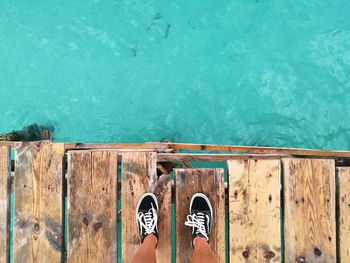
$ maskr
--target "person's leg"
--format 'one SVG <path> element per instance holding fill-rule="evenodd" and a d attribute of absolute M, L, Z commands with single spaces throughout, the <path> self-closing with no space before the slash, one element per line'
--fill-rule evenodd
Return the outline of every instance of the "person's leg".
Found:
<path fill-rule="evenodd" d="M 158 218 L 158 204 L 157 199 L 154 194 L 150 193 L 145 193 L 138 202 L 136 209 L 136 221 L 140 237 L 141 243 L 133 258 L 132 263 L 156 263 L 156 250 L 158 234 L 157 222 Z"/>
<path fill-rule="evenodd" d="M 139 248 L 134 256 L 133 260 L 130 262 L 135 263 L 156 263 L 156 249 L 157 239 L 155 235 L 152 234 L 145 237 L 143 242 Z"/>
<path fill-rule="evenodd" d="M 210 202 L 207 196 L 201 193 L 196 193 L 192 198 L 190 204 L 190 213 L 187 217 L 187 222 L 186 220 L 185 225 L 192 227 L 192 235 L 193 241 L 192 241 L 194 249 L 191 262 L 194 263 L 217 263 L 218 261 L 216 256 L 210 247 L 208 243 L 213 221 L 213 210 Z"/>
<path fill-rule="evenodd" d="M 218 263 L 217 257 L 216 256 L 209 245 L 205 237 L 198 237 L 193 241 L 194 245 L 194 251 L 193 251 L 191 263 Z"/>

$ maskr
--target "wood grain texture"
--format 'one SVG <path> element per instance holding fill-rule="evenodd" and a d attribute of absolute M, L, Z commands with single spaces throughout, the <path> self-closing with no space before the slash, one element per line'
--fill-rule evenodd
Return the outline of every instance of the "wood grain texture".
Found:
<path fill-rule="evenodd" d="M 283 159 L 285 204 L 284 209 L 285 220 L 284 225 L 285 249 L 285 262 L 317 262 L 330 263 L 336 262 L 336 229 L 335 206 L 335 171 L 334 160 L 322 159 L 298 159 L 289 158 Z"/>
<path fill-rule="evenodd" d="M 339 226 L 339 258 L 342 263 L 350 262 L 350 218 L 349 220 L 350 214 L 350 167 L 343 167 L 338 169 L 337 177 L 338 181 L 338 188 L 339 194 L 338 192 L 339 200 L 338 199 L 339 206 L 339 220 L 338 218 Z"/>
<path fill-rule="evenodd" d="M 280 160 L 228 160 L 229 178 L 229 211 L 230 223 L 229 228 L 230 258 L 230 262 L 281 262 L 280 216 Z"/>
<path fill-rule="evenodd" d="M 329 158 L 336 157 L 350 158 L 350 151 L 321 150 L 317 149 L 288 148 L 263 147 L 257 146 L 250 146 L 228 145 L 223 145 L 201 144 L 175 143 L 150 143 L 153 147 L 157 148 L 162 146 L 170 149 L 181 150 L 188 150 L 195 151 L 199 150 L 204 151 L 232 152 L 254 153 L 259 154 L 285 154 L 297 156 L 324 157 Z"/>
<path fill-rule="evenodd" d="M 141 150 L 146 151 L 150 151 L 148 150 L 154 151 L 155 149 L 160 150 L 167 150 L 169 146 L 163 144 L 155 143 L 132 144 L 116 144 L 112 143 L 108 144 L 84 143 L 65 143 L 66 150 L 83 149 L 87 150 L 98 149 L 114 149 L 121 150 L 136 151 Z M 0 146 L 2 144 L 1 140 L 0 142 Z"/>
<path fill-rule="evenodd" d="M 176 219 L 176 262 L 180 263 L 189 262 L 193 251 L 192 247 L 190 246 L 192 239 L 191 233 L 192 229 L 184 224 L 189 211 L 190 200 L 195 193 L 200 192 L 207 195 L 212 205 L 214 218 L 212 231 L 210 235 L 210 239 L 209 244 L 221 263 L 225 262 L 225 212 L 224 173 L 223 169 L 175 169 L 176 201 L 175 207 Z"/>
<path fill-rule="evenodd" d="M 15 147 L 15 143 L 17 142 L 11 141 L 0 141 L 0 146 L 3 147 L 4 146 L 12 148 Z"/>
<path fill-rule="evenodd" d="M 8 262 L 9 258 L 9 221 L 10 215 L 9 217 L 10 208 L 9 210 L 10 202 L 10 173 L 11 169 L 10 164 L 10 148 L 6 146 L 1 146 L 0 149 L 0 263 L 4 263 Z"/>
<path fill-rule="evenodd" d="M 142 144 L 96 144 L 74 143 L 65 143 L 66 150 L 81 149 L 114 149 L 137 150 L 143 150 L 150 149 L 154 151 L 163 151 L 168 152 L 168 150 L 189 150 L 194 151 L 199 150 L 206 151 L 229 152 L 241 152 L 245 153 L 268 154 L 284 154 L 296 156 L 324 157 L 329 158 L 350 158 L 350 151 L 321 150 L 317 149 L 288 148 L 263 147 L 251 146 L 223 145 L 199 144 L 172 143 L 149 142 Z M 0 141 L 0 146 L 14 146 L 16 142 L 4 141 Z"/>
<path fill-rule="evenodd" d="M 157 162 L 172 162 L 176 161 L 199 162 L 222 162 L 230 160 L 263 159 L 274 159 L 274 160 L 282 158 L 290 157 L 291 156 L 280 154 L 211 154 L 199 154 L 169 153 L 157 153 Z"/>
<path fill-rule="evenodd" d="M 76 263 L 113 262 L 117 262 L 117 229 L 116 225 L 117 203 L 117 171 L 118 159 L 117 152 L 101 151 L 87 152 L 88 151 L 68 153 L 68 262 Z"/>
<path fill-rule="evenodd" d="M 140 239 L 137 228 L 135 214 L 136 205 L 140 197 L 147 192 L 154 192 L 157 180 L 156 167 L 156 153 L 152 152 L 128 152 L 122 154 L 122 262 L 126 263 L 131 261 L 136 251 L 140 244 Z"/>
<path fill-rule="evenodd" d="M 14 262 L 61 262 L 62 254 L 63 233 L 62 228 L 62 188 L 63 170 L 62 161 L 64 154 L 64 144 L 59 143 L 41 142 L 35 143 L 16 143 L 16 159 L 15 157 L 16 168 L 14 182 L 15 207 L 14 224 L 14 239 L 13 243 L 14 255 Z"/>
<path fill-rule="evenodd" d="M 157 263 L 167 263 L 171 262 L 171 201 L 172 187 L 174 183 L 171 179 L 169 175 L 165 175 L 160 176 L 153 191 L 153 192 L 157 197 L 159 205 L 158 222 L 158 232 L 159 232 L 157 249 L 156 251 Z"/>

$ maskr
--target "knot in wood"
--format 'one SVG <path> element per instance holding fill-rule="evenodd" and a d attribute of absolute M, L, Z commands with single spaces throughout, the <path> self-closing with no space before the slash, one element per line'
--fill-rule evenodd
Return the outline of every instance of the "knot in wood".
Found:
<path fill-rule="evenodd" d="M 264 258 L 270 260 L 268 259 L 273 259 L 271 258 L 275 257 L 275 253 L 273 251 L 269 250 L 268 250 L 264 252 Z"/>
<path fill-rule="evenodd" d="M 314 254 L 318 257 L 320 257 L 322 253 L 320 249 L 317 247 L 315 247 L 314 250 Z"/>
<path fill-rule="evenodd" d="M 248 252 L 250 251 L 246 250 L 242 252 L 242 256 L 245 258 L 248 258 L 250 253 Z"/>
<path fill-rule="evenodd" d="M 35 224 L 34 222 L 33 229 L 33 233 L 35 234 L 39 234 L 40 232 L 40 226 L 38 222 L 36 222 Z"/>
<path fill-rule="evenodd" d="M 305 263 L 306 262 L 304 257 L 301 256 L 297 258 L 296 261 L 298 263 Z"/>
<path fill-rule="evenodd" d="M 93 227 L 94 230 L 97 231 L 101 228 L 102 228 L 102 223 L 100 222 L 98 222 L 94 224 Z"/>
<path fill-rule="evenodd" d="M 87 227 L 89 224 L 89 220 L 87 216 L 85 215 L 83 218 L 83 222 Z"/>

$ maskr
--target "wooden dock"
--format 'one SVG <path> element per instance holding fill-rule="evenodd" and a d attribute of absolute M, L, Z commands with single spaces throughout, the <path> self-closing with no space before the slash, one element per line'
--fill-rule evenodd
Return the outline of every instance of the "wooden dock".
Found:
<path fill-rule="evenodd" d="M 330 262 L 350 263 L 350 151 L 336 151 L 258 147 L 156 143 L 134 144 L 95 144 L 53 143 L 49 141 L 35 142 L 0 142 L 0 263 L 15 262 L 118 262 L 118 258 L 124 263 L 130 262 L 139 244 L 135 218 L 135 207 L 140 196 L 145 192 L 155 192 L 160 205 L 158 226 L 159 230 L 159 240 L 157 250 L 158 263 L 170 263 L 174 257 L 178 263 L 188 262 L 192 251 L 190 246 L 191 234 L 189 228 L 184 225 L 191 196 L 197 192 L 202 192 L 209 196 L 214 212 L 214 222 L 210 243 L 220 262 L 242 263 L 279 262 L 293 263 Z M 176 246 L 172 246 L 172 236 L 176 236 Z M 191 150 L 197 153 L 181 153 L 181 150 Z M 10 197 L 14 195 L 14 204 L 11 208 Z M 13 225 L 13 234 L 9 233 L 11 221 Z M 118 224 L 122 239 L 118 239 Z"/>

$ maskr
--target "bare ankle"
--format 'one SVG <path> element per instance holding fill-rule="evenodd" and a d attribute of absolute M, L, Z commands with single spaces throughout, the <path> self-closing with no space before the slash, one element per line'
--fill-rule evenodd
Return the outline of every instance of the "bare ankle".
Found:
<path fill-rule="evenodd" d="M 154 234 L 150 234 L 145 237 L 143 242 L 145 243 L 146 242 L 155 246 L 154 247 L 158 246 L 157 245 L 157 238 Z"/>
<path fill-rule="evenodd" d="M 193 242 L 193 246 L 196 247 L 196 245 L 199 245 L 208 244 L 207 241 L 208 240 L 204 237 L 198 236 L 194 238 Z"/>

